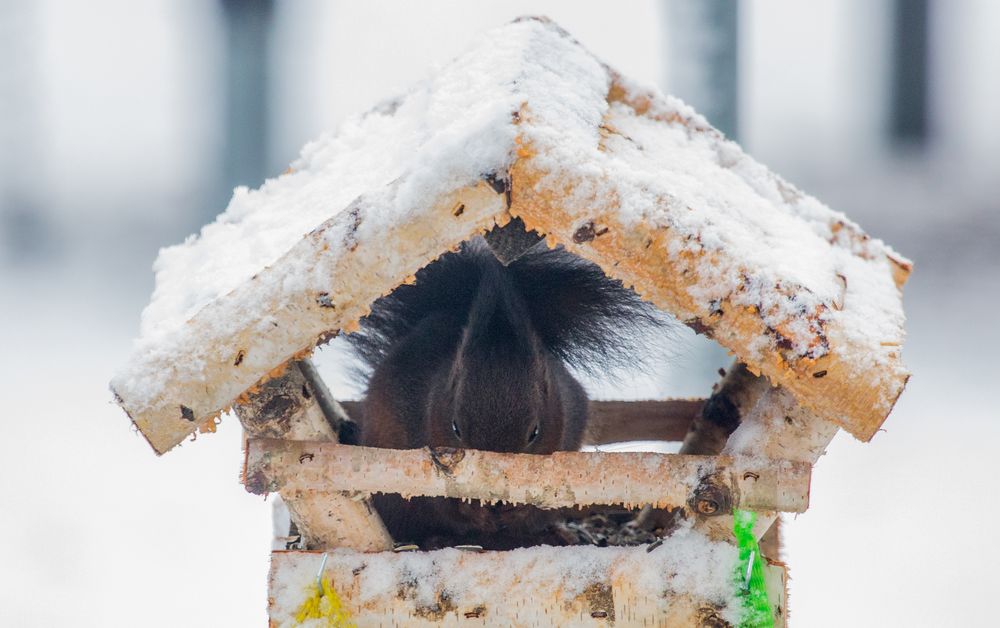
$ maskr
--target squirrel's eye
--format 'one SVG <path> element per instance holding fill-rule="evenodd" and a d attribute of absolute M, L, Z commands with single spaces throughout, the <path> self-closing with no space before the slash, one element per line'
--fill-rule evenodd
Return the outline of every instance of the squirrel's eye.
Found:
<path fill-rule="evenodd" d="M 535 441 L 539 434 L 539 427 L 540 426 L 536 425 L 533 430 L 529 438 L 528 442 L 531 443 Z"/>
<path fill-rule="evenodd" d="M 458 438 L 461 439 L 461 433 L 459 428 L 457 424 L 457 422 L 453 421 L 452 424 L 453 431 Z"/>

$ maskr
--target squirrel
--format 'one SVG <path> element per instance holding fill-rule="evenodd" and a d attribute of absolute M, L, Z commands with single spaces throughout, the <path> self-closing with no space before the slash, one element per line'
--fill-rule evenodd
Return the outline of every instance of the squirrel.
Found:
<path fill-rule="evenodd" d="M 362 319 L 360 329 L 346 339 L 369 372 L 356 444 L 392 448 L 448 447 L 539 454 L 580 449 L 587 425 L 588 395 L 571 371 L 594 373 L 633 364 L 643 332 L 665 325 L 664 315 L 595 265 L 559 247 L 551 249 L 540 241 L 507 265 L 498 260 L 483 237 L 476 237 L 417 272 L 414 284 L 404 285 L 374 303 L 370 314 Z M 374 503 L 394 539 L 426 545 L 441 543 L 476 543 L 490 549 L 507 549 L 541 537 L 557 513 L 528 506 L 488 506 L 439 498 L 403 499 L 397 495 L 375 495 Z"/>

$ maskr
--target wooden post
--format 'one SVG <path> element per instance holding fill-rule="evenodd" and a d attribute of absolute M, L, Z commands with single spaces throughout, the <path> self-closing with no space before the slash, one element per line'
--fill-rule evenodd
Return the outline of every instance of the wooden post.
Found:
<path fill-rule="evenodd" d="M 722 452 L 730 436 L 739 426 L 744 416 L 748 414 L 771 387 L 765 377 L 752 374 L 745 365 L 737 361 L 723 375 L 722 380 L 714 386 L 713 393 L 692 423 L 679 453 L 709 455 Z M 780 559 L 780 518 L 776 518 L 771 527 L 761 539 L 761 550 L 764 555 L 775 560 Z"/>
<path fill-rule="evenodd" d="M 826 448 L 838 431 L 838 426 L 817 416 L 797 403 L 793 395 L 783 388 L 771 388 L 761 398 L 730 437 L 722 451 L 722 455 L 770 457 L 775 456 L 812 465 L 825 453 Z M 731 538 L 733 526 L 732 515 L 696 521 L 696 526 L 713 539 Z M 755 533 L 759 540 L 777 519 L 777 513 L 758 511 Z"/>
<path fill-rule="evenodd" d="M 781 561 L 782 533 L 782 519 L 778 516 L 760 539 L 759 544 L 763 556 L 774 561 Z"/>
<path fill-rule="evenodd" d="M 736 362 L 715 386 L 712 394 L 705 403 L 689 428 L 679 453 L 699 455 L 715 455 L 722 451 L 727 439 L 740 424 L 741 420 L 753 407 L 770 386 L 766 378 L 752 373 L 741 362 Z"/>
<path fill-rule="evenodd" d="M 302 438 L 314 441 L 338 442 L 337 430 L 347 417 L 307 361 L 289 363 L 284 374 L 265 383 L 242 404 L 236 404 L 235 411 L 250 438 Z M 347 547 L 361 551 L 377 551 L 391 549 L 392 540 L 368 499 L 357 499 L 347 494 L 320 488 L 313 491 L 281 494 L 291 517 L 307 548 L 316 549 Z"/>

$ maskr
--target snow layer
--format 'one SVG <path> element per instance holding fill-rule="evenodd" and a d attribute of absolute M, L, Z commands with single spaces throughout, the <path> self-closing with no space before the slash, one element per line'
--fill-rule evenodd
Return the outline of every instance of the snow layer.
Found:
<path fill-rule="evenodd" d="M 591 546 L 557 547 L 541 546 L 494 554 L 473 554 L 452 548 L 429 552 L 364 554 L 345 549 L 331 550 L 324 573 L 351 611 L 364 615 L 364 610 L 385 609 L 402 595 L 417 613 L 438 606 L 444 598 L 457 615 L 481 606 L 494 623 L 504 620 L 503 613 L 515 608 L 519 619 L 527 621 L 532 608 L 539 610 L 538 621 L 545 622 L 544 604 L 572 603 L 591 586 L 629 582 L 631 595 L 640 600 L 656 600 L 665 607 L 680 596 L 689 595 L 697 602 L 704 602 L 720 610 L 721 616 L 736 623 L 741 611 L 733 576 L 738 560 L 737 548 L 729 543 L 712 541 L 687 526 L 675 532 L 649 553 L 646 546 L 600 548 Z M 280 625 L 296 625 L 291 620 L 313 586 L 323 554 L 315 553 L 315 562 L 304 558 L 311 555 L 276 556 L 272 569 L 270 617 Z"/>
<path fill-rule="evenodd" d="M 207 303 L 228 293 L 283 255 L 308 232 L 343 210 L 360 194 L 381 189 L 406 173 L 406 180 L 381 214 L 384 221 L 399 220 L 437 194 L 477 182 L 484 176 L 505 171 L 512 157 L 515 133 L 512 117 L 524 98 L 514 86 L 521 80 L 543 82 L 547 76 L 560 76 L 559 68 L 532 65 L 525 60 L 536 56 L 565 65 L 560 58 L 584 53 L 563 38 L 537 38 L 539 32 L 547 28 L 536 21 L 524 21 L 485 34 L 476 47 L 403 96 L 347 121 L 339 130 L 307 145 L 288 173 L 266 182 L 258 191 L 238 187 L 226 211 L 185 242 L 162 250 L 155 264 L 156 286 L 151 302 L 143 313 L 141 333 L 145 340 L 157 340 L 192 317 Z M 369 229 L 378 227 L 369 219 Z"/>
<path fill-rule="evenodd" d="M 533 114 L 525 131 L 539 166 L 548 173 L 541 184 L 561 194 L 573 182 L 569 207 L 584 219 L 602 207 L 611 208 L 626 225 L 641 223 L 672 230 L 678 236 L 668 254 L 675 257 L 689 252 L 700 256 L 699 282 L 688 290 L 704 311 L 712 311 L 717 303 L 756 308 L 767 326 L 779 331 L 796 356 L 818 358 L 830 351 L 823 334 L 829 323 L 841 333 L 838 344 L 864 348 L 846 359 L 861 363 L 861 370 L 885 366 L 898 357 L 895 347 L 902 343 L 903 316 L 900 295 L 892 277 L 889 255 L 904 264 L 909 262 L 878 240 L 867 237 L 855 223 L 787 183 L 753 160 L 680 100 L 615 77 L 626 97 L 649 107 L 641 111 L 626 102 L 594 98 L 576 133 L 552 132 L 565 114 L 529 103 Z M 774 337 L 764 337 L 758 342 L 756 360 L 775 348 Z"/>
<path fill-rule="evenodd" d="M 397 218 L 419 208 L 421 200 L 505 170 L 511 161 L 516 130 L 511 116 L 528 102 L 531 118 L 523 128 L 534 147 L 545 147 L 539 158 L 556 176 L 569 170 L 597 170 L 615 182 L 623 217 L 672 227 L 691 237 L 690 249 L 725 250 L 742 264 L 708 270 L 713 282 L 697 288 L 693 294 L 706 303 L 739 293 L 743 305 L 764 305 L 760 309 L 784 320 L 845 299 L 838 275 L 847 277 L 850 308 L 842 317 L 851 321 L 843 327 L 854 330 L 878 323 L 881 340 L 898 340 L 902 309 L 886 268 L 868 268 L 855 254 L 887 251 L 879 241 L 865 239 L 864 250 L 852 241 L 847 248 L 829 246 L 836 238 L 830 227 L 844 224 L 861 233 L 848 219 L 795 189 L 746 156 L 735 143 L 722 140 L 699 115 L 679 100 L 640 86 L 628 85 L 629 91 L 655 93 L 654 110 L 640 117 L 623 102 L 608 106 L 609 71 L 554 25 L 534 20 L 522 20 L 484 34 L 479 44 L 406 95 L 347 121 L 338 131 L 307 145 L 287 174 L 267 181 L 258 191 L 239 187 L 225 212 L 184 243 L 163 249 L 155 264 L 156 289 L 142 320 L 142 337 L 153 339 L 185 322 L 209 302 L 229 292 L 287 252 L 305 234 L 349 205 L 358 195 L 384 186 L 405 173 L 411 174 L 382 216 Z M 599 126 L 607 114 L 616 134 L 598 150 Z M 663 124 L 662 119 L 676 115 L 688 121 L 688 126 Z M 810 330 L 805 328 L 797 340 L 804 355 Z M 590 189 L 577 189 L 581 202 L 588 199 Z M 656 204 L 669 198 L 668 208 Z"/>

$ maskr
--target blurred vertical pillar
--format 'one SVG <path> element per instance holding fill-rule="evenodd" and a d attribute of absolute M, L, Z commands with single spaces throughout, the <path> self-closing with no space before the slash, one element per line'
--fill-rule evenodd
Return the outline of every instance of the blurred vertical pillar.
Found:
<path fill-rule="evenodd" d="M 666 12 L 667 67 L 669 76 L 668 91 L 692 105 L 728 137 L 735 140 L 739 138 L 739 69 L 738 65 L 739 29 L 739 6 L 737 0 L 666 0 Z"/>
<path fill-rule="evenodd" d="M 43 210 L 42 193 L 44 176 L 41 150 L 42 134 L 39 122 L 38 81 L 39 73 L 37 47 L 40 36 L 36 7 L 33 0 L 13 0 L 0 3 L 0 59 L 4 60 L 0 72 L 0 263 L 21 264 L 40 260 L 52 254 L 54 234 Z"/>
<path fill-rule="evenodd" d="M 925 143 L 928 133 L 927 105 L 928 97 L 928 30 L 929 23 L 928 0 L 893 0 L 892 67 L 889 127 L 890 139 L 897 145 L 921 146 Z"/>
<path fill-rule="evenodd" d="M 224 17 L 225 39 L 225 85 L 223 169 L 223 204 L 227 201 L 234 186 L 241 185 L 255 187 L 262 183 L 267 175 L 268 142 L 270 122 L 270 49 L 274 0 L 221 0 Z"/>
<path fill-rule="evenodd" d="M 739 141 L 739 4 L 737 0 L 664 0 L 664 36 L 666 40 L 666 91 L 683 99 L 730 139 Z M 698 336 L 682 352 L 688 356 L 683 369 L 671 369 L 669 377 L 672 388 L 663 394 L 676 395 L 675 386 L 685 390 L 708 390 L 717 379 L 716 369 L 732 362 L 725 349 L 716 343 Z"/>

